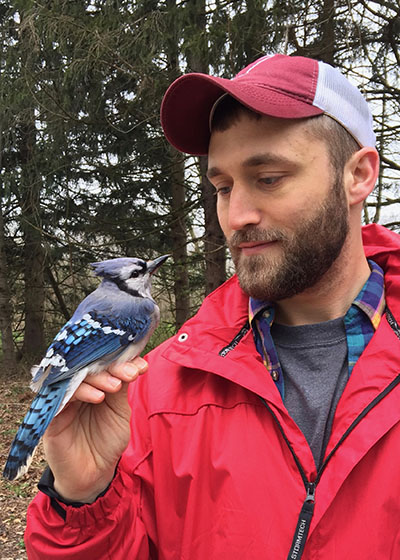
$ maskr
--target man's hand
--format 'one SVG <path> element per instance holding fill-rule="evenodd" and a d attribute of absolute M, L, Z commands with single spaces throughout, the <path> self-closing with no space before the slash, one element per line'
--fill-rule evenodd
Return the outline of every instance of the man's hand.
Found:
<path fill-rule="evenodd" d="M 54 475 L 54 488 L 67 501 L 76 501 L 90 503 L 107 487 L 113 478 L 118 461 L 128 444 L 130 435 L 130 416 L 131 412 L 127 397 L 128 385 L 147 370 L 147 363 L 142 357 L 137 357 L 133 361 L 113 366 L 108 370 L 87 377 L 63 411 L 53 419 L 43 438 L 46 457 L 50 468 Z"/>

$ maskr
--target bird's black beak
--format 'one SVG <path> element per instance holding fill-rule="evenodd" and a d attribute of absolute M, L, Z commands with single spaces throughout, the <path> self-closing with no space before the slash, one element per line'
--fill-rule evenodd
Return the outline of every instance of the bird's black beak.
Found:
<path fill-rule="evenodd" d="M 163 263 L 164 263 L 166 259 L 170 257 L 172 255 L 167 254 L 159 257 L 151 261 L 147 261 L 147 270 L 151 276 Z"/>

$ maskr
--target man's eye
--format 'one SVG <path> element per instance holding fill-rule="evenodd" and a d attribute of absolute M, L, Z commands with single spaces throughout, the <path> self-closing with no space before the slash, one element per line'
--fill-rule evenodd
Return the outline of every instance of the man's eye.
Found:
<path fill-rule="evenodd" d="M 260 178 L 260 181 L 265 184 L 268 185 L 272 185 L 276 183 L 280 178 L 281 177 L 276 176 L 270 176 L 268 177 L 264 177 Z"/>
<path fill-rule="evenodd" d="M 231 191 L 231 187 L 229 186 L 225 186 L 223 187 L 216 187 L 216 194 L 217 196 L 221 196 L 228 195 Z"/>

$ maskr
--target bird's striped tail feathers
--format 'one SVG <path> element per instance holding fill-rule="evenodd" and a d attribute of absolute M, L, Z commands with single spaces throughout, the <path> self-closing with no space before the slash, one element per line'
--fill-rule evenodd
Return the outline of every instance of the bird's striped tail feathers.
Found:
<path fill-rule="evenodd" d="M 59 408 L 69 384 L 69 379 L 64 379 L 51 385 L 43 386 L 33 401 L 29 410 L 23 420 L 12 443 L 11 447 L 3 473 L 4 477 L 9 480 L 13 480 L 21 476 L 26 473 L 32 460 L 33 456 L 42 436 Z"/>

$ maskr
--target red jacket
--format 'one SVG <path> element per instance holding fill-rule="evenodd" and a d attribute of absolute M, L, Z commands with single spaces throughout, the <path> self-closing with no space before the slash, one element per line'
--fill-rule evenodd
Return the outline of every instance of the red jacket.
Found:
<path fill-rule="evenodd" d="M 390 310 L 356 365 L 337 407 L 323 469 L 317 474 L 312 454 L 303 435 L 289 415 L 255 348 L 251 331 L 241 330 L 246 323 L 248 300 L 234 277 L 207 298 L 196 316 L 186 323 L 179 333 L 149 355 L 150 371 L 132 385 L 132 440 L 121 460 L 116 477 L 107 493 L 93 504 L 79 508 L 67 507 L 66 523 L 51 506 L 48 497 L 40 492 L 29 507 L 26 540 L 30 560 L 64 559 L 83 560 L 105 559 L 232 560 L 286 560 L 294 538 L 295 543 L 290 557 L 296 560 L 304 531 L 302 522 L 297 528 L 297 545 L 294 535 L 310 481 L 315 481 L 315 507 L 302 560 L 400 560 L 400 332 L 395 319 L 400 322 L 400 245 L 398 236 L 376 225 L 364 228 L 365 252 L 384 268 L 387 304 Z"/>

